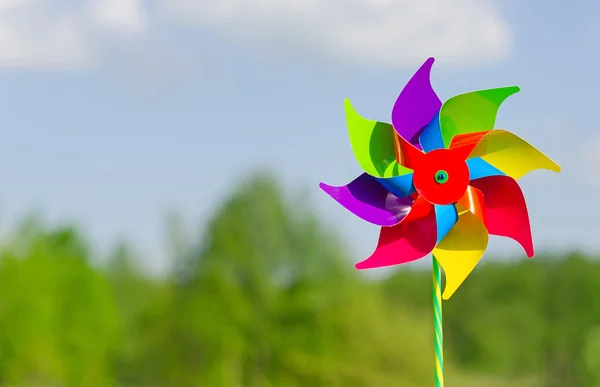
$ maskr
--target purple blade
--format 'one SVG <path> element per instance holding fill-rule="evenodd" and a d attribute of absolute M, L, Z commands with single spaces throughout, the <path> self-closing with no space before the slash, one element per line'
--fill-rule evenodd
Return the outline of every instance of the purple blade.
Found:
<path fill-rule="evenodd" d="M 411 197 L 399 198 L 388 191 L 372 177 L 368 174 L 364 173 L 347 185 L 338 187 L 320 183 L 320 188 L 348 210 L 364 220 L 379 226 L 387 227 L 396 225 L 406 217 L 414 201 Z"/>
<path fill-rule="evenodd" d="M 436 113 L 440 110 L 442 103 L 433 89 L 430 80 L 430 74 L 432 66 L 434 62 L 434 58 L 429 58 L 416 72 L 406 85 L 395 102 L 392 112 L 392 123 L 397 133 L 410 143 L 421 149 L 418 136 L 421 129 L 428 125 Z"/>

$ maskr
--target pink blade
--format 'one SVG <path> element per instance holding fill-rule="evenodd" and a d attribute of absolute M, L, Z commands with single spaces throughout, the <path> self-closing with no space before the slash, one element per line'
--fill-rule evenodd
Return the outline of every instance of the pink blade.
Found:
<path fill-rule="evenodd" d="M 528 257 L 533 257 L 534 251 L 530 222 L 527 208 L 524 196 L 518 183 L 512 178 L 508 176 L 489 176 L 469 182 L 474 187 L 483 192 L 486 224 L 489 234 L 494 235 L 508 237 L 519 243 L 524 249 Z"/>
<path fill-rule="evenodd" d="M 363 261 L 356 264 L 356 268 L 360 270 L 402 264 L 417 260 L 429 254 L 435 246 L 437 237 L 436 220 L 434 206 L 419 196 L 414 203 L 410 211 L 401 223 L 391 227 L 382 227 L 378 244 L 376 250 L 370 257 Z"/>

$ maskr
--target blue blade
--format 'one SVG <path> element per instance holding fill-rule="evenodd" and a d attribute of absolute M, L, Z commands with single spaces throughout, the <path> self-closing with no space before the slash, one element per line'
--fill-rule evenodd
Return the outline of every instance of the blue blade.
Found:
<path fill-rule="evenodd" d="M 429 124 L 425 127 L 420 135 L 419 140 L 421 146 L 426 153 L 433 150 L 438 149 L 444 148 L 444 142 L 441 134 L 440 123 L 439 111 L 433 118 Z"/>
<path fill-rule="evenodd" d="M 473 180 L 481 178 L 490 176 L 505 175 L 504 173 L 493 166 L 484 160 L 479 157 L 473 157 L 475 158 L 468 159 L 467 162 L 470 174 L 470 180 Z"/>
<path fill-rule="evenodd" d="M 454 204 L 448 205 L 434 205 L 435 212 L 436 216 L 437 230 L 437 239 L 436 244 L 440 242 L 452 228 L 456 223 L 458 219 L 458 214 Z"/>
<path fill-rule="evenodd" d="M 409 195 L 415 192 L 415 188 L 413 184 L 413 172 L 408 174 L 389 178 L 375 178 L 381 185 L 396 196 L 401 198 Z"/>

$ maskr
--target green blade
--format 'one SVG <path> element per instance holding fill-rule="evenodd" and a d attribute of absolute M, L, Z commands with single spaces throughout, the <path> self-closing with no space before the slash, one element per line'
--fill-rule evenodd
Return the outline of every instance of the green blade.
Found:
<path fill-rule="evenodd" d="M 501 104 L 510 96 L 516 93 L 520 90 L 518 86 L 506 87 L 476 91 L 459 95 L 451 98 L 443 104 L 440 113 L 440 121 L 442 136 L 446 147 L 449 147 L 451 140 L 455 135 L 460 134 L 472 133 L 494 129 L 495 122 L 498 110 Z"/>
<path fill-rule="evenodd" d="M 385 123 L 366 119 L 358 114 L 354 109 L 349 99 L 345 99 L 344 103 L 349 135 L 352 148 L 356 159 L 365 172 L 375 177 L 393 177 L 411 173 L 411 170 L 398 164 L 396 157 L 394 142 L 394 129 L 392 125 Z"/>

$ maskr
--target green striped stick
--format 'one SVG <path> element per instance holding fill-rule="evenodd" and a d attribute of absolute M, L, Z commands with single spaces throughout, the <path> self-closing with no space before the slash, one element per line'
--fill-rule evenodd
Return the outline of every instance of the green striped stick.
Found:
<path fill-rule="evenodd" d="M 444 387 L 444 380 L 443 376 L 444 372 L 443 363 L 443 336 L 442 313 L 441 268 L 437 260 L 433 255 L 433 295 L 434 317 L 434 333 L 435 355 L 435 387 Z"/>

